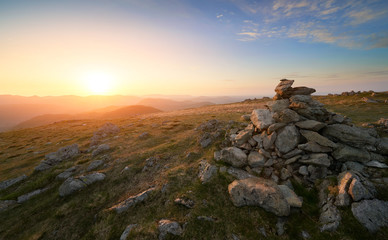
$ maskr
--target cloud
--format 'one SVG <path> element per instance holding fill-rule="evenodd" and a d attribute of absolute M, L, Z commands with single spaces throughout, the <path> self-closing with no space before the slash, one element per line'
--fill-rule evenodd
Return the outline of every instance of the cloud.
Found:
<path fill-rule="evenodd" d="M 384 48 L 388 47 L 388 34 L 384 33 L 388 26 L 388 6 L 383 2 L 387 0 L 330 0 L 326 1 L 316 0 L 273 0 L 271 4 L 266 6 L 262 4 L 259 13 L 258 6 L 247 0 L 237 1 L 233 1 L 241 9 L 245 9 L 255 21 L 249 20 L 243 21 L 239 31 L 237 33 L 240 41 L 252 41 L 267 38 L 292 38 L 302 42 L 310 42 L 330 44 L 348 48 L 360 48 L 364 49 L 379 48 Z M 378 28 L 371 23 L 375 20 L 380 20 Z M 380 24 L 385 21 L 387 24 Z"/>
<path fill-rule="evenodd" d="M 223 17 L 223 14 L 220 14 L 215 17 L 218 19 L 219 19 Z"/>

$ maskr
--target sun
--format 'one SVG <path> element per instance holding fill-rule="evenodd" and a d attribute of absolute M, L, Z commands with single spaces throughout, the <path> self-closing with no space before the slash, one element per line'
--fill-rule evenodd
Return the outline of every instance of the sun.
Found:
<path fill-rule="evenodd" d="M 113 75 L 100 71 L 91 71 L 93 72 L 88 72 L 84 74 L 83 79 L 89 91 L 93 94 L 103 95 L 108 94 L 112 87 L 113 81 L 114 80 Z"/>

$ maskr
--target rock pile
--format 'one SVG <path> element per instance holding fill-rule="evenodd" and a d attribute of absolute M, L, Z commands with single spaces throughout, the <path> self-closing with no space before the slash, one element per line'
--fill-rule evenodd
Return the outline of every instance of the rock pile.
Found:
<path fill-rule="evenodd" d="M 287 216 L 290 212 L 290 207 L 301 207 L 302 202 L 292 190 L 291 179 L 308 186 L 313 186 L 317 179 L 324 179 L 328 176 L 338 176 L 338 185 L 339 191 L 337 197 L 324 195 L 321 202 L 322 211 L 321 220 L 322 226 L 321 230 L 335 230 L 338 226 L 341 218 L 336 206 L 346 206 L 352 204 L 358 206 L 360 201 L 367 199 L 374 199 L 376 195 L 376 189 L 369 179 L 381 178 L 382 174 L 378 169 L 388 167 L 385 163 L 388 155 L 388 138 L 379 138 L 377 132 L 372 129 L 365 129 L 356 127 L 346 117 L 327 111 L 322 104 L 315 100 L 311 96 L 315 89 L 304 87 L 292 87 L 293 80 L 282 79 L 275 89 L 276 94 L 272 101 L 267 103 L 267 109 L 254 109 L 250 118 L 251 122 L 247 127 L 227 136 L 233 145 L 214 153 L 215 160 L 226 163 L 232 166 L 227 172 L 234 172 L 238 179 L 229 185 L 229 191 L 231 199 L 235 206 L 251 205 L 260 207 L 279 216 Z"/>

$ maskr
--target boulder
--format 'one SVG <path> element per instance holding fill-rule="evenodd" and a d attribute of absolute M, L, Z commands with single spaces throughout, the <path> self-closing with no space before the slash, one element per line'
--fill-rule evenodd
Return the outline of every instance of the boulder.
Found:
<path fill-rule="evenodd" d="M 283 128 L 278 132 L 275 144 L 278 150 L 282 153 L 287 153 L 294 149 L 298 144 L 299 142 L 299 136 L 300 138 L 299 132 L 294 125 L 290 125 Z"/>
<path fill-rule="evenodd" d="M 284 197 L 281 190 L 275 182 L 262 178 L 258 178 L 254 177 L 241 180 L 236 180 L 231 183 L 228 187 L 229 193 L 232 201 L 234 205 L 238 207 L 245 206 L 259 206 L 269 212 L 273 213 L 278 216 L 288 216 L 290 213 L 290 206 Z"/>
<path fill-rule="evenodd" d="M 114 206 L 110 208 L 110 210 L 114 210 L 119 214 L 126 211 L 131 207 L 140 202 L 142 202 L 146 200 L 149 196 L 155 189 L 156 188 L 151 188 L 149 189 L 144 191 L 134 196 L 131 196 L 125 200 Z"/>
<path fill-rule="evenodd" d="M 304 138 L 305 137 L 308 141 L 314 142 L 322 146 L 334 148 L 338 147 L 337 146 L 337 144 L 331 141 L 325 137 L 316 132 L 311 131 L 307 130 L 300 130 L 300 132 Z"/>
<path fill-rule="evenodd" d="M 173 221 L 165 219 L 163 219 L 158 222 L 159 236 L 159 240 L 164 240 L 167 234 L 171 234 L 177 236 L 182 235 L 183 231 L 182 227 L 180 226 L 178 222 Z"/>
<path fill-rule="evenodd" d="M 287 123 L 296 122 L 300 120 L 300 116 L 294 111 L 290 109 L 287 108 L 279 112 L 275 112 L 273 115 L 274 120 L 279 123 Z"/>
<path fill-rule="evenodd" d="M 311 130 L 317 132 L 326 126 L 326 124 L 318 121 L 312 120 L 306 120 L 304 121 L 303 121 L 295 123 L 296 126 L 302 129 Z"/>
<path fill-rule="evenodd" d="M 293 207 L 301 208 L 302 206 L 303 201 L 296 195 L 296 193 L 287 186 L 285 185 L 278 185 L 284 197 L 290 206 Z"/>
<path fill-rule="evenodd" d="M 360 202 L 353 203 L 351 209 L 354 216 L 359 222 L 371 232 L 376 232 L 382 227 L 388 226 L 388 201 L 383 201 L 376 199 L 371 200 L 364 200 Z"/>
<path fill-rule="evenodd" d="M 327 154 L 323 153 L 316 153 L 310 155 L 309 159 L 303 160 L 299 160 L 300 163 L 316 165 L 317 166 L 329 167 L 331 163 L 330 159 L 329 159 Z"/>
<path fill-rule="evenodd" d="M 345 145 L 341 145 L 334 151 L 333 151 L 332 155 L 335 159 L 343 162 L 346 161 L 355 161 L 363 163 L 369 162 L 370 160 L 370 156 L 369 152 L 361 148 L 356 148 Z"/>
<path fill-rule="evenodd" d="M 251 120 L 255 127 L 256 127 L 261 131 L 267 129 L 271 124 L 275 123 L 274 121 L 272 112 L 266 109 L 254 109 L 251 115 Z"/>
<path fill-rule="evenodd" d="M 217 173 L 217 167 L 208 163 L 204 158 L 203 160 L 201 160 L 199 167 L 199 171 L 198 176 L 202 184 L 209 182 L 212 177 Z"/>
<path fill-rule="evenodd" d="M 26 179 L 28 177 L 25 175 L 20 176 L 15 178 L 10 179 L 0 182 L 0 190 L 3 190 L 8 188 L 15 184 L 16 184 Z"/>
<path fill-rule="evenodd" d="M 354 147 L 363 148 L 367 145 L 373 146 L 376 144 L 377 140 L 370 131 L 364 129 L 343 124 L 335 124 L 327 126 L 323 129 L 323 135 L 341 142 Z"/>
<path fill-rule="evenodd" d="M 93 173 L 85 176 L 81 176 L 77 178 L 69 177 L 59 188 L 59 195 L 62 197 L 72 194 L 77 191 L 82 189 L 89 185 L 94 183 L 98 181 L 101 181 L 105 179 L 105 174 L 101 173 Z"/>
<path fill-rule="evenodd" d="M 290 103 L 288 99 L 280 99 L 282 100 L 278 100 L 267 102 L 266 105 L 269 109 L 270 111 L 274 113 L 282 111 L 286 109 L 288 109 Z"/>
<path fill-rule="evenodd" d="M 239 146 L 245 143 L 252 137 L 252 132 L 254 132 L 250 129 L 245 129 L 241 131 L 240 131 L 235 138 L 236 145 Z"/>
<path fill-rule="evenodd" d="M 45 160 L 44 160 L 34 169 L 37 171 L 41 171 L 46 170 L 59 163 L 65 160 L 67 160 L 77 156 L 80 152 L 78 145 L 79 144 L 71 144 L 73 145 L 66 146 L 59 149 L 55 152 L 50 153 L 45 156 Z"/>
<path fill-rule="evenodd" d="M 278 95 L 282 96 L 287 95 L 292 89 L 291 85 L 292 86 L 294 82 L 294 80 L 281 79 L 279 84 L 276 86 L 275 91 L 277 94 Z"/>
<path fill-rule="evenodd" d="M 242 167 L 246 165 L 247 165 L 247 156 L 241 149 L 234 147 L 229 147 L 221 150 L 220 162 L 221 161 L 222 161 L 231 165 L 235 167 Z"/>
<path fill-rule="evenodd" d="M 248 162 L 249 166 L 253 168 L 258 167 L 263 167 L 265 163 L 266 160 L 264 156 L 258 152 L 252 150 L 248 156 Z"/>
<path fill-rule="evenodd" d="M 329 147 L 322 146 L 317 143 L 313 142 L 306 142 L 308 143 L 298 145 L 298 149 L 300 149 L 304 151 L 316 153 L 323 153 L 332 152 L 332 149 Z"/>

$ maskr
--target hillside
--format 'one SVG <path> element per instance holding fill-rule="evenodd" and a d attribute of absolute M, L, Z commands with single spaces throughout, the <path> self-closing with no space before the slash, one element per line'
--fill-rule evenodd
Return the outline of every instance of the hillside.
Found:
<path fill-rule="evenodd" d="M 215 103 L 207 102 L 197 102 L 188 100 L 182 101 L 177 101 L 168 99 L 158 98 L 146 98 L 138 102 L 138 104 L 143 105 L 150 106 L 154 107 L 163 111 L 169 111 L 180 110 L 189 108 L 193 108 L 210 105 L 212 105 Z"/>
<path fill-rule="evenodd" d="M 342 218 L 341 223 L 335 232 L 320 232 L 320 213 L 318 191 L 319 181 L 309 186 L 295 180 L 291 181 L 296 194 L 304 199 L 302 208 L 293 208 L 289 217 L 279 217 L 256 206 L 237 207 L 232 203 L 227 187 L 237 178 L 226 171 L 230 165 L 214 160 L 214 153 L 228 145 L 225 141 L 231 132 L 242 131 L 249 124 L 240 117 L 251 113 L 253 109 L 264 109 L 265 100 L 254 100 L 249 102 L 210 106 L 171 112 L 161 112 L 110 120 L 119 130 L 111 127 L 104 137 L 101 128 L 108 121 L 102 120 L 71 120 L 28 129 L 0 133 L 0 181 L 17 177 L 26 174 L 27 178 L 0 192 L 0 206 L 4 206 L 6 200 L 14 200 L 23 195 L 43 188 L 41 193 L 22 203 L 16 204 L 0 212 L 0 239 L 119 239 L 127 226 L 133 226 L 128 239 L 157 239 L 159 235 L 158 223 L 162 218 L 176 221 L 182 228 L 181 236 L 166 235 L 166 239 L 347 239 L 386 239 L 388 228 L 386 227 L 375 233 L 370 233 L 355 218 L 349 208 L 339 208 Z M 326 107 L 343 114 L 358 116 L 354 118 L 355 124 L 361 124 L 366 119 L 376 120 L 382 117 L 387 117 L 384 103 L 368 103 L 355 113 L 348 107 L 360 105 L 354 98 L 338 96 L 320 96 L 316 98 L 327 102 Z M 95 173 L 104 174 L 103 180 L 98 180 L 69 195 L 61 196 L 59 191 L 65 180 L 56 176 L 66 171 L 75 177 Z M 43 171 L 34 171 L 48 153 L 55 152 L 61 147 L 70 146 L 77 143 L 81 153 Z M 203 183 L 198 178 L 199 166 L 203 159 L 219 169 L 209 182 Z M 98 139 L 101 144 L 108 144 L 109 148 L 96 153 L 97 147 L 90 147 L 91 138 Z M 126 199 L 135 205 L 119 213 L 113 209 Z M 283 221 L 285 232 L 282 236 L 278 236 L 278 223 Z M 386 187 L 378 197 L 383 200 L 388 201 Z M 210 135 L 212 140 L 208 146 L 200 146 Z M 150 190 L 142 195 L 146 200 L 138 200 L 141 192 Z M 119 115 L 127 109 L 117 109 Z M 386 170 L 381 177 L 388 177 Z M 336 182 L 336 178 L 330 178 L 331 182 Z"/>

